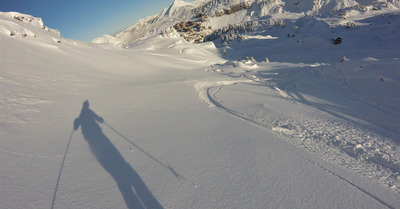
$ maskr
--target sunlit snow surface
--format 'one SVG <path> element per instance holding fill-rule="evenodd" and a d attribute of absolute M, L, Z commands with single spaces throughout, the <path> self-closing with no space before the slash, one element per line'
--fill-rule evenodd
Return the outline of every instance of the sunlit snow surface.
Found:
<path fill-rule="evenodd" d="M 17 13 L 0 13 L 0 86 L 1 90 L 0 99 L 0 208 L 155 208 L 400 208 L 400 152 L 399 148 L 400 122 L 400 40 L 400 19 L 398 10 L 371 11 L 367 14 L 350 14 L 358 26 L 348 28 L 338 20 L 306 17 L 292 19 L 285 28 L 261 29 L 240 41 L 193 44 L 177 37 L 168 38 L 157 35 L 120 47 L 104 44 L 90 44 L 62 38 L 57 31 L 45 27 L 40 19 Z M 90 114 L 81 114 L 89 111 L 81 107 L 86 99 L 91 103 L 89 107 L 101 120 Z M 72 129 L 76 118 L 85 118 L 86 123 L 77 130 Z M 342 37 L 343 43 L 334 46 L 331 38 Z"/>

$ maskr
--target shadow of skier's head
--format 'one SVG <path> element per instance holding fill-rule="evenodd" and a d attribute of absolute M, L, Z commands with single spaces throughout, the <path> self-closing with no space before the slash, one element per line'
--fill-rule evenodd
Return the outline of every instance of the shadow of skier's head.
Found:
<path fill-rule="evenodd" d="M 89 101 L 87 100 L 83 102 L 83 107 L 81 108 L 85 109 L 89 109 Z"/>
<path fill-rule="evenodd" d="M 83 102 L 82 110 L 78 118 L 75 119 L 74 124 L 74 129 L 77 130 L 81 125 L 81 128 L 82 132 L 85 137 L 86 141 L 95 136 L 89 136 L 92 135 L 96 135 L 100 134 L 101 130 L 101 129 L 97 122 L 101 122 L 100 123 L 104 122 L 103 118 L 99 116 L 93 111 L 89 108 L 89 101 L 87 100 Z"/>

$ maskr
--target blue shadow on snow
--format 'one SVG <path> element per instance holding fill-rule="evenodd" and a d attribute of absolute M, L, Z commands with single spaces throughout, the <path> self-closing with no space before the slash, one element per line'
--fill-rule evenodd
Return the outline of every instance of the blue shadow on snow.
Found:
<path fill-rule="evenodd" d="M 126 204 L 129 209 L 145 209 L 149 208 L 154 209 L 161 209 L 163 208 L 150 191 L 136 171 L 128 164 L 120 153 L 107 137 L 105 136 L 97 122 L 103 123 L 105 121 L 89 108 L 89 103 L 86 99 L 84 103 L 79 117 L 74 120 L 74 129 L 77 130 L 80 125 L 83 136 L 88 143 L 91 151 L 101 165 L 113 178 L 117 184 Z"/>

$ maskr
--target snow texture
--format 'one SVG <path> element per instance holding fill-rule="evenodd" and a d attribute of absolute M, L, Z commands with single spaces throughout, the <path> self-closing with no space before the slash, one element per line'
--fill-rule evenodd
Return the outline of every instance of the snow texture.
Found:
<path fill-rule="evenodd" d="M 256 1 L 200 0 L 190 3 L 178 0 L 161 13 L 143 20 L 117 35 L 96 39 L 96 44 L 64 39 L 57 30 L 47 28 L 40 18 L 18 13 L 0 13 L 0 208 L 400 208 L 400 39 L 400 14 L 398 1 L 373 2 L 340 1 Z M 216 39 L 196 44 L 189 42 L 172 30 L 168 34 L 162 27 L 168 21 L 169 27 L 182 20 L 187 21 L 200 11 L 206 13 Z M 342 38 L 342 43 L 335 45 L 331 39 Z"/>

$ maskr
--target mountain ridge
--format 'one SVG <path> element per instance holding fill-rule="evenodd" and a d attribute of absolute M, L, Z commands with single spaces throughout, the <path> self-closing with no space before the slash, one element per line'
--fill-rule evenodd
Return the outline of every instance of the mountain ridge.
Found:
<path fill-rule="evenodd" d="M 175 0 L 170 6 L 164 9 L 160 13 L 140 20 L 135 24 L 118 33 L 113 36 L 107 35 L 93 39 L 92 43 L 111 43 L 122 46 L 134 41 L 142 39 L 153 35 L 169 33 L 176 33 L 172 28 L 182 22 L 196 21 L 201 23 L 200 29 L 194 36 L 187 33 L 177 33 L 190 42 L 202 42 L 206 40 L 208 36 L 224 28 L 230 27 L 233 25 L 241 27 L 258 22 L 261 20 L 268 20 L 271 22 L 279 22 L 291 21 L 300 17 L 320 17 L 329 18 L 346 19 L 346 14 L 354 10 L 364 12 L 371 10 L 394 9 L 400 8 L 399 0 L 382 1 L 368 0 L 336 0 L 332 1 L 312 0 L 229 0 L 199 0 L 192 2 L 187 2 L 180 0 Z M 199 15 L 206 17 L 201 20 L 198 19 Z"/>

